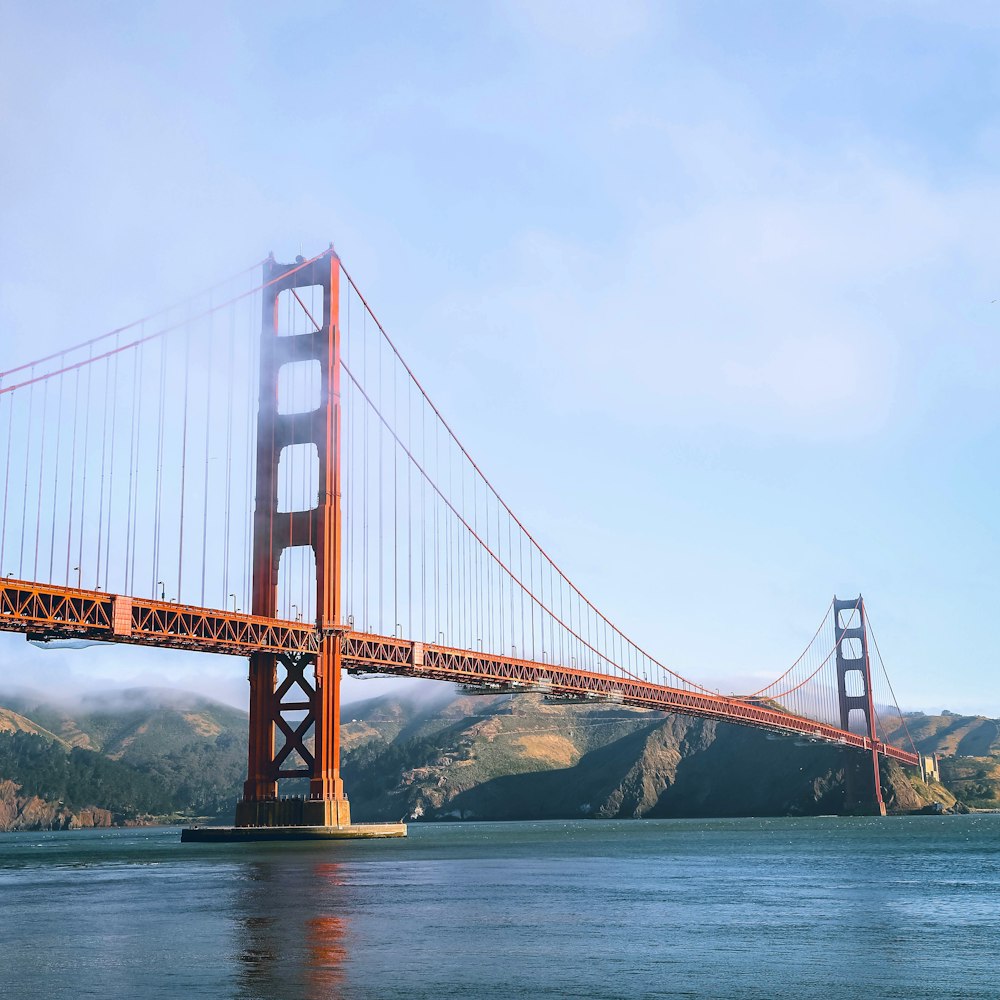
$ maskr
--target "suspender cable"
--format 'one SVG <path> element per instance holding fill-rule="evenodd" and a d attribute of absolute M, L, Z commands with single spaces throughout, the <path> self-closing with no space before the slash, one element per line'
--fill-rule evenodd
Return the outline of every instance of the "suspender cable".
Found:
<path fill-rule="evenodd" d="M 105 539 L 104 566 L 104 590 L 108 591 L 111 540 L 112 536 L 112 529 L 116 522 L 114 518 L 114 476 L 116 455 L 119 391 L 119 369 L 120 355 L 116 354 L 114 360 L 114 373 L 113 380 L 114 388 L 112 404 L 110 454 L 110 466 L 108 476 L 108 524 Z"/>
<path fill-rule="evenodd" d="M 183 570 L 185 510 L 187 475 L 187 444 L 189 405 L 190 359 L 190 326 L 186 326 L 185 333 L 184 371 L 183 387 L 180 484 L 177 576 L 176 600 L 181 603 L 183 591 Z"/>
<path fill-rule="evenodd" d="M 28 475 L 31 450 L 31 444 L 34 422 L 34 385 L 29 390 L 28 417 L 28 424 L 25 437 L 25 474 L 22 498 L 22 514 L 21 521 L 18 574 L 23 580 L 24 576 L 24 549 L 26 522 Z M 13 407 L 13 395 L 10 400 Z M 10 449 L 8 444 L 8 459 Z M 37 516 L 41 517 L 40 510 Z"/>
<path fill-rule="evenodd" d="M 67 536 L 65 574 L 65 585 L 69 585 L 73 514 L 75 493 L 76 447 L 79 398 L 80 371 L 78 367 L 74 373 L 74 391 L 72 433 L 70 456 L 69 508 L 67 519 Z"/>
<path fill-rule="evenodd" d="M 101 442 L 101 453 L 99 487 L 97 529 L 95 578 L 97 588 L 102 586 L 101 572 L 103 563 L 104 517 L 108 440 L 111 432 L 108 425 L 109 409 L 109 396 L 113 395 L 117 400 L 117 384 L 112 390 L 111 381 L 113 368 L 110 363 L 105 363 L 104 370 L 103 408 Z M 117 370 L 118 356 L 116 355 L 114 361 L 114 370 Z M 112 426 L 114 420 L 112 415 Z"/>
<path fill-rule="evenodd" d="M 13 408 L 15 396 L 12 394 L 7 397 L 8 403 L 8 424 L 6 438 L 6 448 L 4 466 L 4 491 L 2 525 L 0 529 L 0 574 L 4 574 L 6 566 L 5 560 L 6 544 L 6 533 L 8 514 L 8 503 L 11 462 L 11 453 L 13 422 Z"/>
<path fill-rule="evenodd" d="M 64 378 L 60 376 L 58 384 L 58 401 L 56 421 L 57 427 L 54 463 L 53 498 L 52 502 L 53 510 L 50 538 L 49 561 L 49 581 L 52 581 L 54 570 L 55 538 L 59 492 L 58 488 L 59 480 L 59 472 L 61 465 L 60 458 L 62 431 L 62 416 L 64 389 Z"/>
<path fill-rule="evenodd" d="M 86 370 L 87 384 L 84 423 L 83 466 L 80 513 L 80 528 L 77 554 L 78 576 L 78 585 L 85 569 L 83 561 L 85 525 L 87 498 L 87 487 L 89 460 L 89 445 L 92 377 L 93 367 L 89 365 Z M 99 578 L 95 577 L 95 585 Z"/>
<path fill-rule="evenodd" d="M 208 520 L 210 485 L 210 436 L 213 425 L 212 414 L 212 391 L 215 379 L 215 373 L 213 367 L 213 356 L 214 336 L 209 336 L 208 341 L 206 363 L 206 386 L 207 390 L 204 443 L 205 460 L 204 466 L 202 525 L 202 555 L 200 597 L 200 604 L 204 607 L 206 600 L 206 582 L 208 539 Z"/>
<path fill-rule="evenodd" d="M 229 601 L 231 546 L 231 518 L 233 455 L 233 422 L 235 371 L 235 338 L 236 316 L 235 311 L 231 311 L 228 326 L 228 344 L 226 374 L 226 395 L 225 418 L 226 425 L 224 506 L 223 517 L 223 552 L 221 606 L 226 607 Z"/>
<path fill-rule="evenodd" d="M 43 498 L 43 486 L 46 452 L 46 439 L 48 432 L 48 404 L 49 384 L 47 380 L 43 383 L 42 398 L 42 418 L 41 439 L 39 451 L 39 461 L 38 486 L 35 507 L 35 535 L 33 573 L 33 578 L 38 579 L 38 571 L 41 531 Z M 22 502 L 26 503 L 26 499 Z"/>

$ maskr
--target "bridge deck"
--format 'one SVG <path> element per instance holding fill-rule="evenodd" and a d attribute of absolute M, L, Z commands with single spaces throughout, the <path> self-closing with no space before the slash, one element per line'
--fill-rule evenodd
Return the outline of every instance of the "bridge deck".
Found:
<path fill-rule="evenodd" d="M 685 690 L 627 677 L 341 629 L 331 629 L 329 633 L 341 635 L 343 666 L 353 672 L 369 672 L 495 686 L 497 693 L 534 691 L 716 719 L 881 754 L 916 767 L 919 756 L 895 746 L 746 699 Z M 84 639 L 166 647 L 245 656 L 252 652 L 309 653 L 317 651 L 323 635 L 314 625 L 161 601 L 0 578 L 0 630 L 22 632 L 39 639 Z"/>

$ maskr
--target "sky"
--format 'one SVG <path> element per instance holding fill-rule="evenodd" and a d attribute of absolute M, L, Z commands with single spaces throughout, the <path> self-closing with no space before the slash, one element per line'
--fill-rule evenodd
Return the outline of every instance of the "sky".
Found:
<path fill-rule="evenodd" d="M 0 57 L 0 368 L 116 327 L 275 252 L 280 261 L 320 251 L 331 241 L 445 416 L 513 509 L 596 605 L 673 669 L 722 690 L 755 688 L 781 673 L 806 644 L 832 597 L 862 594 L 902 708 L 999 714 L 1000 286 L 1000 7 L 992 3 L 911 0 L 588 4 L 553 0 L 366 4 L 4 3 Z M 42 651 L 0 636 L 0 678 L 33 686 L 174 685 L 245 705 L 246 671 L 239 660 L 125 648 Z M 347 698 L 378 688 L 348 683 Z"/>

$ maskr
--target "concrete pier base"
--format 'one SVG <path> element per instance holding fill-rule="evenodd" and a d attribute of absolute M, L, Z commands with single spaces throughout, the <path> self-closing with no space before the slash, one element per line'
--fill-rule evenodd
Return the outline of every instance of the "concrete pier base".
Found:
<path fill-rule="evenodd" d="M 235 827 L 288 827 L 295 826 L 318 827 L 349 827 L 351 823 L 349 802 L 346 797 L 327 799 L 314 799 L 299 797 L 254 800 L 244 799 L 237 803 Z"/>
<path fill-rule="evenodd" d="M 337 826 L 271 826 L 191 827 L 182 830 L 181 841 L 187 843 L 227 843 L 281 841 L 307 841 L 399 838 L 407 836 L 407 826 L 402 823 L 380 823 Z"/>

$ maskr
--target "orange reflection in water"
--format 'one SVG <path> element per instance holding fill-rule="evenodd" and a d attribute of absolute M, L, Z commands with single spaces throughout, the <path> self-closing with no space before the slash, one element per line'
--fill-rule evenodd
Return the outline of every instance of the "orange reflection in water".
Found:
<path fill-rule="evenodd" d="M 328 997 L 330 987 L 338 985 L 344 980 L 343 966 L 348 955 L 344 942 L 346 930 L 346 922 L 342 917 L 332 916 L 317 916 L 306 921 L 307 932 L 306 937 L 308 950 L 306 984 L 309 989 L 308 997 Z"/>
<path fill-rule="evenodd" d="M 349 922 L 345 914 L 344 880 L 336 863 L 285 864 L 279 862 L 247 865 L 244 874 L 244 883 L 235 900 L 236 954 L 238 964 L 236 997 L 245 998 L 266 996 L 272 1000 L 291 998 L 310 1000 L 336 1000 L 345 979 L 345 964 L 349 955 L 346 943 Z"/>

